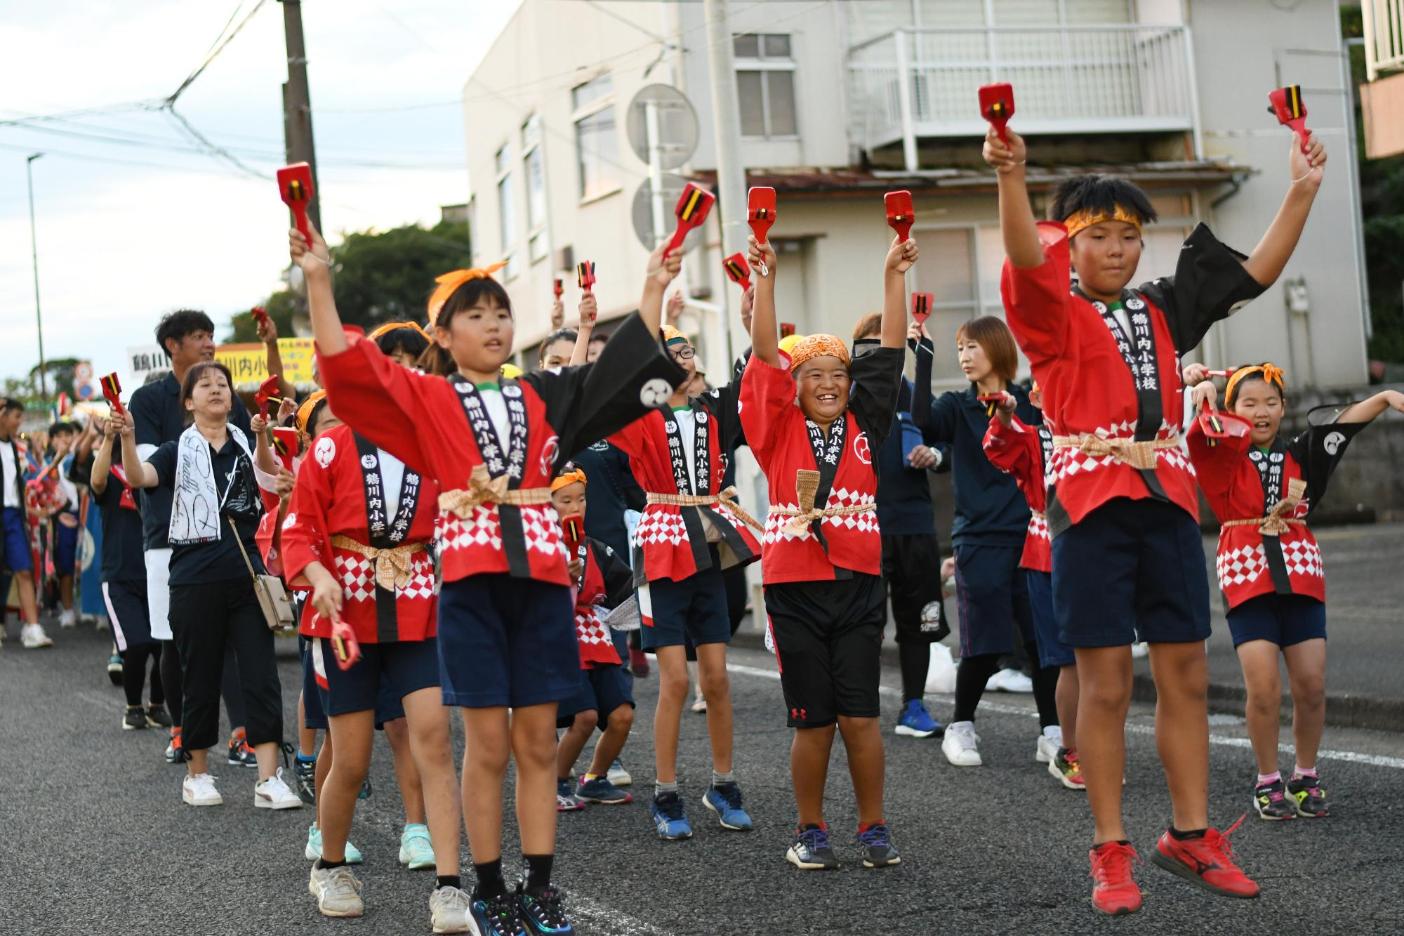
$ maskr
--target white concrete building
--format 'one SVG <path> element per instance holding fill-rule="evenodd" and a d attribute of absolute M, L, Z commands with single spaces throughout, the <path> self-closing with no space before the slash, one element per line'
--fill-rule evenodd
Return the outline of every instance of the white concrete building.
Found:
<path fill-rule="evenodd" d="M 1368 320 L 1353 145 L 1351 96 L 1334 0 L 907 0 L 734 2 L 731 23 L 747 182 L 777 187 L 780 219 L 770 235 L 780 250 L 779 316 L 804 332 L 849 333 L 856 317 L 879 306 L 881 262 L 889 241 L 882 192 L 905 187 L 914 192 L 923 257 L 912 285 L 936 293 L 937 311 L 930 323 L 939 347 L 968 316 L 1001 312 L 997 286 L 1002 258 L 991 175 L 981 163 L 977 86 L 1009 80 L 1017 92 L 1015 126 L 1030 141 L 1030 176 L 1040 204 L 1060 176 L 1095 169 L 1126 174 L 1150 191 L 1162 220 L 1148 231 L 1142 278 L 1172 271 L 1182 237 L 1201 219 L 1239 250 L 1250 251 L 1277 209 L 1286 186 L 1289 133 L 1267 113 L 1267 91 L 1286 82 L 1302 85 L 1311 125 L 1331 151 L 1327 178 L 1305 236 L 1281 283 L 1208 337 L 1200 354 L 1215 365 L 1270 359 L 1282 362 L 1293 381 L 1336 387 L 1365 381 Z M 680 172 L 713 185 L 715 166 L 704 10 L 702 3 L 525 0 L 463 89 L 477 260 L 511 259 L 505 280 L 518 309 L 518 345 L 528 349 L 545 335 L 552 277 L 580 258 L 596 261 L 604 316 L 622 315 L 636 304 L 646 257 L 630 222 L 633 198 L 649 172 L 625 137 L 626 107 L 637 90 L 650 83 L 672 84 L 687 94 L 700 116 L 700 146 Z M 724 374 L 728 352 L 716 303 L 736 309 L 736 292 L 721 272 L 720 227 L 714 222 L 684 265 L 688 293 L 702 300 L 684 324 L 700 336 L 708 372 Z M 745 210 L 719 192 L 718 213 L 737 225 Z M 954 354 L 938 359 L 937 380 L 957 381 Z"/>

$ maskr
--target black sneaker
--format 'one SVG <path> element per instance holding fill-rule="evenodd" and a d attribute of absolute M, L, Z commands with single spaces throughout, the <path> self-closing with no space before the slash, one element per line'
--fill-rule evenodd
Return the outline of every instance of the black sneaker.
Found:
<path fill-rule="evenodd" d="M 527 932 L 521 916 L 520 904 L 515 894 L 505 890 L 499 895 L 492 897 L 485 897 L 475 889 L 470 901 L 468 913 L 470 930 L 480 936 L 524 936 Z"/>
<path fill-rule="evenodd" d="M 230 739 L 227 749 L 227 763 L 231 766 L 241 766 L 257 768 L 257 760 L 253 749 L 244 738 Z"/>
<path fill-rule="evenodd" d="M 109 679 L 113 686 L 121 686 L 123 682 L 123 663 L 120 654 L 115 651 L 109 656 L 106 668 Z"/>
<path fill-rule="evenodd" d="M 786 852 L 786 860 L 800 870 L 838 870 L 840 864 L 831 846 L 826 827 L 815 825 L 809 825 L 798 830 L 795 841 Z"/>
<path fill-rule="evenodd" d="M 1273 821 L 1289 820 L 1297 818 L 1297 808 L 1294 800 L 1287 795 L 1285 784 L 1280 777 L 1276 780 L 1256 786 L 1253 800 L 1255 808 L 1261 819 Z"/>
<path fill-rule="evenodd" d="M 139 730 L 149 728 L 149 723 L 145 713 L 140 706 L 128 706 L 122 721 L 122 726 L 123 730 Z"/>
<path fill-rule="evenodd" d="M 365 800 L 370 798 L 373 794 L 373 789 L 371 780 L 368 774 L 366 775 L 358 793 L 358 799 Z"/>
<path fill-rule="evenodd" d="M 172 720 L 163 704 L 158 703 L 147 705 L 145 712 L 148 722 L 153 725 L 169 729 L 173 724 Z"/>
<path fill-rule="evenodd" d="M 527 932 L 533 936 L 572 936 L 575 932 L 564 911 L 564 896 L 557 888 L 549 886 L 535 893 L 527 890 L 522 882 L 518 882 L 516 893 L 520 919 L 525 925 Z"/>
<path fill-rule="evenodd" d="M 296 791 L 300 799 L 308 805 L 315 805 L 315 783 L 316 759 L 304 760 L 299 757 L 294 760 L 294 770 L 296 782 Z"/>
<path fill-rule="evenodd" d="M 188 760 L 188 756 L 183 748 L 181 734 L 173 732 L 164 755 L 166 762 L 172 764 L 181 764 Z"/>
<path fill-rule="evenodd" d="M 899 864 L 901 860 L 898 852 L 891 840 L 889 831 L 885 824 L 878 823 L 871 826 L 857 836 L 863 856 L 863 865 L 867 868 L 880 868 Z"/>
<path fill-rule="evenodd" d="M 1326 797 L 1326 792 L 1322 786 L 1319 777 L 1303 776 L 1294 778 L 1287 783 L 1287 791 L 1291 800 L 1295 805 L 1296 812 L 1303 817 L 1312 818 L 1320 818 L 1330 815 Z"/>

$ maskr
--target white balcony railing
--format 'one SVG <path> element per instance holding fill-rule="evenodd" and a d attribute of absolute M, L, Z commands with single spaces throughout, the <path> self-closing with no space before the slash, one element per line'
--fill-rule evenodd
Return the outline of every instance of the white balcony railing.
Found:
<path fill-rule="evenodd" d="M 1022 133 L 1042 134 L 1193 131 L 1198 154 L 1196 89 L 1189 29 L 1182 26 L 1110 25 L 1067 27 L 1003 27 L 894 31 L 851 48 L 848 57 L 852 139 L 868 151 L 902 141 L 908 170 L 915 170 L 917 138 L 983 136 L 986 126 L 978 111 L 977 88 L 1001 80 L 1015 85 L 1016 124 Z"/>
<path fill-rule="evenodd" d="M 1361 3 L 1367 65 L 1367 80 L 1375 81 L 1381 72 L 1404 69 L 1404 0 L 1365 0 Z"/>

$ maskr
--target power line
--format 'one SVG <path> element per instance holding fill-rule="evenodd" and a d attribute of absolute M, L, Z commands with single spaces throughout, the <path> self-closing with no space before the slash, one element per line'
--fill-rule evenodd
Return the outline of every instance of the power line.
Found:
<path fill-rule="evenodd" d="M 245 3 L 241 0 L 239 4 L 201 63 L 185 78 L 172 94 L 163 101 L 167 109 L 171 109 L 182 94 L 196 80 L 243 29 L 265 4 L 267 0 L 259 0 L 244 18 L 230 31 L 228 27 Z"/>

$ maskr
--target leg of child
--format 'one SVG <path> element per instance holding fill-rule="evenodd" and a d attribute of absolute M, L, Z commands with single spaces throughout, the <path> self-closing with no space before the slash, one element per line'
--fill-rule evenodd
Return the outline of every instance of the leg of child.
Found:
<path fill-rule="evenodd" d="M 885 758 L 879 720 L 874 718 L 839 716 L 838 725 L 843 738 L 858 807 L 859 823 L 865 825 L 882 822 L 884 818 L 883 810 Z"/>
<path fill-rule="evenodd" d="M 345 849 L 359 791 L 369 767 L 374 730 L 374 709 L 369 709 L 329 717 L 329 737 L 334 738 L 337 752 L 334 764 L 317 795 L 319 826 L 322 832 L 322 860 L 329 863 L 345 862 Z"/>
<path fill-rule="evenodd" d="M 606 776 L 613 761 L 620 756 L 631 732 L 634 716 L 634 706 L 627 704 L 621 704 L 608 714 L 606 728 L 595 747 L 589 772 L 593 776 Z"/>
<path fill-rule="evenodd" d="M 1070 750 L 1077 750 L 1077 735 L 1076 730 L 1078 714 L 1079 681 L 1076 664 L 1059 668 L 1056 692 L 1056 706 L 1063 737 L 1063 746 Z"/>
<path fill-rule="evenodd" d="M 974 720 L 975 713 L 988 681 L 998 668 L 1000 654 L 986 654 L 974 656 L 961 657 L 958 667 L 952 722 L 970 722 Z"/>
<path fill-rule="evenodd" d="M 1281 687 L 1279 669 L 1280 649 L 1277 644 L 1267 640 L 1248 640 L 1236 648 L 1244 676 L 1246 691 L 1245 714 L 1248 732 L 1257 763 L 1257 770 L 1260 775 L 1269 775 L 1278 771 L 1278 750 L 1280 727 Z"/>
<path fill-rule="evenodd" d="M 656 778 L 659 783 L 675 783 L 680 721 L 688 690 L 688 681 L 684 646 L 679 645 L 656 648 L 659 676 L 659 692 L 655 715 L 654 732 Z M 709 728 L 712 715 L 708 712 Z"/>
<path fill-rule="evenodd" d="M 462 708 L 465 737 L 465 749 L 462 768 L 462 814 L 473 862 L 478 866 L 500 861 L 502 828 L 502 792 L 508 761 L 512 748 L 508 709 L 504 707 Z M 519 777 L 518 798 L 524 794 Z"/>
<path fill-rule="evenodd" d="M 75 580 L 73 574 L 61 575 L 59 581 L 60 600 L 61 606 L 65 612 L 73 613 L 74 605 L 74 584 Z"/>
<path fill-rule="evenodd" d="M 534 867 L 544 867 L 546 880 L 528 880 L 528 886 L 544 887 L 549 883 L 551 858 L 555 851 L 557 819 L 555 762 L 556 748 L 556 702 L 514 709 L 511 722 L 511 745 L 517 771 L 516 794 L 516 808 L 523 857 Z"/>
<path fill-rule="evenodd" d="M 34 576 L 31 571 L 26 570 L 14 573 L 23 620 L 27 624 L 37 624 L 39 619 Z"/>
<path fill-rule="evenodd" d="M 582 751 L 598 725 L 598 711 L 590 709 L 579 712 L 575 715 L 571 725 L 558 743 L 557 758 L 557 778 L 568 779 L 572 776 L 575 765 Z"/>
<path fill-rule="evenodd" d="M 315 754 L 317 729 L 307 727 L 303 692 L 299 692 L 297 707 L 298 741 L 298 750 L 303 757 L 310 758 Z"/>
<path fill-rule="evenodd" d="M 403 697 L 409 746 L 418 773 L 424 806 L 439 877 L 459 875 L 459 846 L 458 827 L 460 807 L 452 755 L 448 710 L 443 706 L 441 691 L 437 686 L 415 691 Z"/>
<path fill-rule="evenodd" d="M 796 728 L 791 753 L 791 774 L 796 800 L 800 827 L 823 824 L 823 800 L 836 725 L 829 725 L 811 728 Z"/>
<path fill-rule="evenodd" d="M 1208 783 L 1207 658 L 1204 640 L 1190 642 L 1150 644 L 1150 662 L 1157 693 L 1156 716 L 1156 739 L 1172 802 L 1174 829 L 1184 832 L 1208 828 Z"/>
<path fill-rule="evenodd" d="M 1293 700 L 1293 732 L 1296 751 L 1296 766 L 1312 770 L 1316 765 L 1316 758 L 1324 728 L 1325 702 L 1326 639 L 1314 638 L 1283 648 Z"/>
<path fill-rule="evenodd" d="M 1035 700 L 1041 729 L 1060 724 L 1060 713 L 1056 705 L 1057 685 L 1059 678 L 1059 669 L 1040 665 L 1036 643 L 1031 640 L 1024 645 L 1033 669 L 1032 681 Z"/>
<path fill-rule="evenodd" d="M 334 764 L 334 745 L 330 731 L 326 731 L 322 745 L 317 755 L 314 776 L 314 783 L 317 818 L 319 828 L 321 823 L 321 814 L 322 794 L 325 784 Z"/>
<path fill-rule="evenodd" d="M 401 794 L 407 824 L 425 824 L 425 801 L 420 777 L 410 748 L 408 728 L 405 717 L 400 717 L 384 723 L 383 730 L 392 752 L 393 769 Z"/>
<path fill-rule="evenodd" d="M 1089 804 L 1094 820 L 1094 844 L 1127 839 L 1122 816 L 1122 788 L 1125 759 L 1125 722 L 1131 699 L 1132 670 L 1129 646 L 1075 648 L 1080 686 L 1077 733 Z"/>
<path fill-rule="evenodd" d="M 733 711 L 730 693 L 729 675 L 726 669 L 726 655 L 727 645 L 723 643 L 707 643 L 697 647 L 700 676 L 699 681 L 703 696 L 708 702 L 707 718 L 713 770 L 716 774 L 727 775 L 733 771 Z"/>

